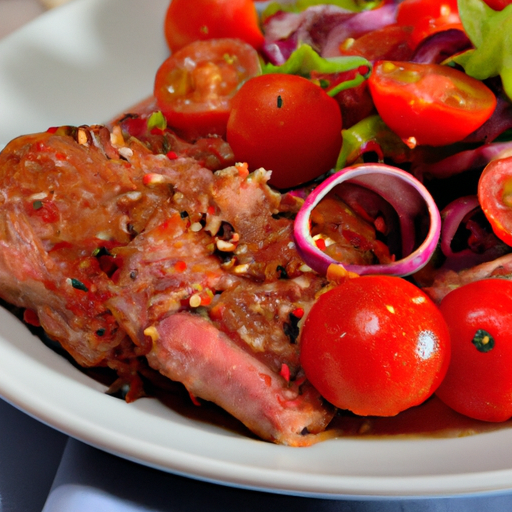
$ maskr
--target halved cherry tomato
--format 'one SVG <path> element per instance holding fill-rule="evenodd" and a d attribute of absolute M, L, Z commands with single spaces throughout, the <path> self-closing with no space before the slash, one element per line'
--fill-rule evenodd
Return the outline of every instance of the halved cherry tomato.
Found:
<path fill-rule="evenodd" d="M 479 420 L 499 422 L 509 419 L 512 415 L 512 334 L 512 282 L 501 277 L 473 282 L 451 291 L 441 302 L 439 307 L 448 325 L 451 337 L 452 357 L 446 376 L 435 394 L 450 407 L 460 413 Z"/>
<path fill-rule="evenodd" d="M 233 150 L 236 159 L 247 163 L 252 170 L 262 167 L 272 172 L 270 183 L 279 189 L 286 189 L 309 181 L 327 172 L 335 165 L 342 143 L 341 129 L 342 121 L 340 109 L 336 101 L 325 93 L 319 86 L 300 76 L 280 74 L 267 74 L 248 80 L 241 88 L 234 98 L 227 128 L 227 140 Z"/>
<path fill-rule="evenodd" d="M 512 246 L 512 157 L 492 160 L 485 168 L 480 177 L 478 187 L 478 196 L 481 207 L 490 223 L 495 234 L 500 239 L 507 244 Z"/>
<path fill-rule="evenodd" d="M 430 19 L 434 19 L 442 17 L 457 16 L 451 21 L 459 20 L 457 0 L 404 0 L 398 5 L 397 14 L 397 24 L 404 26 L 415 26 L 418 21 L 426 18 Z"/>
<path fill-rule="evenodd" d="M 401 26 L 408 26 L 413 28 L 409 43 L 413 49 L 425 38 L 439 31 L 446 30 L 450 28 L 456 28 L 464 31 L 458 12 L 457 0 L 405 0 L 399 4 L 397 12 L 397 23 Z"/>
<path fill-rule="evenodd" d="M 413 29 L 409 26 L 389 25 L 369 32 L 361 36 L 354 40 L 350 39 L 346 40 L 340 47 L 340 53 L 343 55 L 360 55 L 373 62 L 377 60 L 391 60 L 402 61 L 411 60 L 414 51 L 410 48 L 409 41 Z"/>
<path fill-rule="evenodd" d="M 458 142 L 478 128 L 491 116 L 495 109 L 497 101 L 493 92 L 481 82 L 453 68 L 436 64 L 420 64 L 409 62 L 380 61 L 375 63 L 369 82 L 370 91 L 378 112 L 386 124 L 410 146 L 419 145 L 440 146 Z"/>
<path fill-rule="evenodd" d="M 450 344 L 448 330 L 441 314 L 433 302 L 418 288 L 406 280 L 396 277 L 382 275 L 353 278 L 322 294 L 307 315 L 301 334 L 301 360 L 306 376 L 324 397 L 336 407 L 349 410 L 359 415 L 393 416 L 406 409 L 421 403 L 431 396 L 442 380 L 449 364 Z"/>
<path fill-rule="evenodd" d="M 412 32 L 409 41 L 411 47 L 415 49 L 424 39 L 436 33 L 452 29 L 456 29 L 464 32 L 463 24 L 459 21 L 451 21 L 452 17 L 442 17 L 434 19 L 423 19 L 417 23 Z"/>
<path fill-rule="evenodd" d="M 261 73 L 259 57 L 255 49 L 242 41 L 235 39 L 217 39 L 206 41 L 197 41 L 172 54 L 160 67 L 156 73 L 154 91 L 158 106 L 166 117 L 170 126 L 178 131 L 185 138 L 190 139 L 210 135 L 224 135 L 231 107 L 232 99 L 241 83 L 248 79 Z"/>
<path fill-rule="evenodd" d="M 241 39 L 257 49 L 263 44 L 264 38 L 259 26 L 258 15 L 252 0 L 172 0 L 167 10 L 164 29 L 167 42 L 170 49 L 174 52 L 194 41 L 221 38 L 236 38 Z"/>

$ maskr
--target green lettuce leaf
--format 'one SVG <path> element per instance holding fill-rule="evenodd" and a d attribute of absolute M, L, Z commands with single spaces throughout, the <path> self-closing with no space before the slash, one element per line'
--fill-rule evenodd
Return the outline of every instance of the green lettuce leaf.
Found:
<path fill-rule="evenodd" d="M 271 2 L 264 10 L 261 16 L 263 20 L 280 11 L 298 13 L 303 11 L 310 7 L 317 5 L 334 5 L 352 12 L 360 12 L 365 10 L 374 9 L 382 4 L 382 0 L 297 0 L 292 3 L 287 3 Z"/>
<path fill-rule="evenodd" d="M 329 75 L 354 70 L 359 70 L 354 79 L 348 80 L 339 84 L 327 92 L 329 95 L 334 96 L 341 91 L 360 84 L 369 77 L 372 67 L 369 61 L 363 57 L 355 56 L 343 56 L 328 58 L 322 58 L 310 45 L 304 44 L 293 52 L 289 58 L 284 64 L 277 66 L 270 63 L 264 64 L 262 67 L 263 74 L 270 74 L 274 73 L 291 74 L 302 76 L 306 78 L 310 78 L 312 72 Z"/>
<path fill-rule="evenodd" d="M 356 162 L 362 155 L 365 151 L 373 151 L 377 153 L 379 157 L 379 161 L 389 158 L 397 163 L 401 163 L 409 160 L 411 151 L 399 137 L 393 132 L 389 128 L 378 115 L 373 115 L 366 118 L 349 128 L 341 130 L 343 139 L 342 148 L 338 158 L 335 170 L 341 169 Z"/>
<path fill-rule="evenodd" d="M 464 53 L 454 58 L 455 62 L 462 66 L 467 74 L 477 79 L 482 80 L 499 75 L 502 79 L 504 90 L 508 97 L 512 99 L 512 4 L 501 11 L 494 11 L 482 0 L 458 0 L 459 14 L 465 30 L 475 48 Z"/>

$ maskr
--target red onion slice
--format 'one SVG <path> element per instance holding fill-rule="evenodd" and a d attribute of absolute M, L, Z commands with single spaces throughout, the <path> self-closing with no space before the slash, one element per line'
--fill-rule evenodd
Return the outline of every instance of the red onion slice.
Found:
<path fill-rule="evenodd" d="M 477 195 L 473 196 L 467 196 L 456 199 L 443 209 L 441 215 L 444 220 L 442 224 L 441 241 L 440 247 L 444 255 L 448 257 L 451 257 L 455 255 L 451 247 L 452 241 L 462 221 L 467 214 L 480 206 Z"/>
<path fill-rule="evenodd" d="M 299 253 L 308 267 L 325 276 L 330 265 L 338 265 L 349 271 L 360 275 L 369 274 L 390 274 L 400 276 L 410 275 L 423 267 L 430 259 L 439 241 L 441 226 L 441 217 L 434 200 L 426 188 L 408 172 L 383 164 L 364 164 L 343 169 L 331 176 L 316 188 L 306 199 L 296 218 L 294 226 L 294 236 Z M 377 193 L 387 201 L 395 210 L 399 219 L 402 241 L 403 257 L 393 263 L 369 265 L 344 265 L 327 255 L 317 247 L 310 233 L 310 216 L 316 205 L 334 188 L 345 182 L 354 183 Z M 426 235 L 419 245 L 412 243 L 417 237 L 417 224 L 423 221 L 427 221 Z"/>

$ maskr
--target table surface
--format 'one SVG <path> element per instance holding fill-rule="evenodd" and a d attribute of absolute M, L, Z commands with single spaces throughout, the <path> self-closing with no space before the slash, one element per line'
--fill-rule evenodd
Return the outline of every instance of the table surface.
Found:
<path fill-rule="evenodd" d="M 423 512 L 429 511 L 500 512 L 512 509 L 512 492 L 488 496 L 426 499 L 395 499 L 363 501 L 357 500 L 328 500 L 296 497 L 230 488 L 169 474 L 145 467 L 100 451 L 56 431 L 0 400 L 0 511 L 27 512 L 80 512 L 84 511 L 137 512 L 190 512 L 200 510 L 228 512 L 232 510 L 254 512 L 261 510 L 347 512 Z M 44 12 L 51 0 L 0 0 L 0 39 Z"/>

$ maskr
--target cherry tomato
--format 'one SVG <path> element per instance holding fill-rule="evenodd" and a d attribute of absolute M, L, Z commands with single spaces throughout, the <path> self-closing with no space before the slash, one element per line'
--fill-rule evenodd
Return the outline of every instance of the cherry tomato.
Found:
<path fill-rule="evenodd" d="M 433 33 L 451 28 L 456 28 L 464 31 L 458 12 L 457 0 L 405 0 L 399 4 L 397 12 L 397 21 L 398 25 L 412 27 L 413 29 L 409 43 L 414 48 L 424 39 Z"/>
<path fill-rule="evenodd" d="M 340 53 L 343 55 L 360 55 L 371 61 L 382 60 L 391 60 L 402 61 L 411 60 L 414 51 L 410 48 L 409 41 L 412 31 L 411 27 L 407 26 L 393 25 L 389 25 L 379 29 L 373 30 L 361 36 L 354 40 L 348 39 L 345 44 L 340 45 Z"/>
<path fill-rule="evenodd" d="M 396 20 L 399 25 L 406 26 L 414 26 L 421 20 L 425 18 L 432 19 L 451 16 L 455 15 L 456 17 L 451 19 L 454 21 L 457 20 L 459 21 L 457 0 L 403 0 L 398 7 Z"/>
<path fill-rule="evenodd" d="M 172 0 L 166 14 L 164 30 L 168 46 L 174 52 L 194 41 L 221 38 L 239 38 L 257 49 L 263 44 L 264 38 L 259 26 L 258 15 L 252 0 Z"/>
<path fill-rule="evenodd" d="M 410 146 L 421 145 L 442 146 L 460 141 L 482 125 L 493 114 L 497 101 L 492 91 L 480 81 L 468 76 L 463 72 L 450 67 L 436 64 L 420 64 L 408 62 L 377 61 L 369 80 L 370 91 L 377 110 L 384 122 Z"/>
<path fill-rule="evenodd" d="M 480 177 L 478 185 L 478 196 L 481 207 L 490 223 L 495 234 L 499 238 L 508 245 L 512 245 L 512 157 L 508 157 L 491 161 L 485 168 Z"/>
<path fill-rule="evenodd" d="M 322 294 L 307 315 L 301 334 L 301 363 L 309 380 L 326 399 L 338 408 L 349 410 L 359 415 L 393 416 L 406 409 L 424 402 L 435 390 L 442 381 L 449 363 L 450 347 L 448 330 L 441 314 L 433 302 L 418 288 L 402 278 L 382 275 L 353 278 Z"/>
<path fill-rule="evenodd" d="M 473 282 L 451 291 L 441 302 L 439 308 L 446 320 L 451 335 L 452 357 L 446 376 L 436 393 L 441 400 L 456 411 L 473 418 L 486 421 L 504 421 L 512 416 L 512 335 L 510 327 L 512 323 L 512 282 L 504 279 L 494 278 Z"/>
<path fill-rule="evenodd" d="M 208 41 L 197 41 L 179 50 L 164 61 L 156 73 L 154 91 L 158 106 L 166 117 L 170 126 L 178 130 L 183 137 L 190 139 L 208 135 L 224 135 L 231 107 L 231 103 L 239 85 L 249 78 L 258 75 L 261 71 L 258 53 L 248 44 L 236 39 L 217 39 Z"/>
<path fill-rule="evenodd" d="M 451 17 L 440 17 L 442 18 L 430 19 L 424 19 L 417 23 L 412 32 L 409 42 L 412 48 L 416 48 L 424 39 L 436 33 L 452 29 L 456 29 L 464 32 L 464 27 L 460 21 L 451 22 Z"/>
<path fill-rule="evenodd" d="M 269 74 L 247 80 L 234 98 L 227 128 L 227 140 L 233 150 L 236 159 L 247 163 L 252 170 L 262 167 L 272 172 L 270 183 L 279 189 L 286 189 L 309 181 L 329 171 L 335 164 L 341 147 L 342 139 L 341 134 L 342 122 L 340 109 L 336 101 L 325 93 L 319 86 L 306 79 L 295 75 Z"/>

